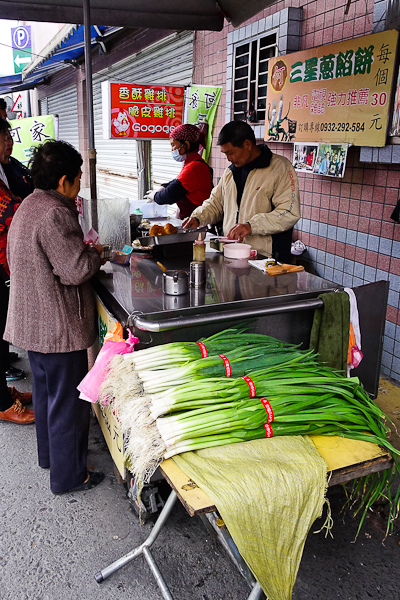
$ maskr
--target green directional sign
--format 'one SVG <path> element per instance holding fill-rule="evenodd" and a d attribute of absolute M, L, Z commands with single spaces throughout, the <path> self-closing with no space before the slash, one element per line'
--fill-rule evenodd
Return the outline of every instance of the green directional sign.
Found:
<path fill-rule="evenodd" d="M 23 50 L 13 48 L 13 54 L 14 70 L 15 74 L 21 73 L 24 68 L 31 62 L 32 58 L 31 52 L 31 48 L 27 48 Z"/>

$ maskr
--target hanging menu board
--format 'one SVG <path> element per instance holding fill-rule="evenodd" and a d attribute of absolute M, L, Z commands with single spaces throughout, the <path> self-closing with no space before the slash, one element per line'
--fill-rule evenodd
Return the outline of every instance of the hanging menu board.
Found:
<path fill-rule="evenodd" d="M 321 142 L 348 143 L 360 146 L 385 146 L 398 35 L 397 30 L 391 30 L 270 59 L 265 134 L 265 141 L 295 142 Z"/>

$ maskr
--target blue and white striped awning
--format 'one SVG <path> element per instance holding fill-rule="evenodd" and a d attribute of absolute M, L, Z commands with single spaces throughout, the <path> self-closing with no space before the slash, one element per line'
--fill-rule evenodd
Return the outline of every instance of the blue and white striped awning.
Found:
<path fill-rule="evenodd" d="M 33 60 L 22 72 L 22 80 L 25 85 L 30 83 L 39 79 L 43 80 L 47 76 L 76 63 L 84 54 L 84 26 L 79 24 L 66 24 L 41 52 L 41 55 L 36 56 Z M 104 44 L 107 38 L 113 33 L 121 29 L 117 27 L 108 27 L 91 25 L 91 44 L 92 48 L 98 46 L 105 50 Z"/>
<path fill-rule="evenodd" d="M 58 32 L 42 51 L 40 55 L 36 55 L 30 64 L 19 74 L 0 77 L 0 93 L 1 95 L 33 88 L 37 84 L 43 81 L 49 76 L 62 69 L 75 64 L 84 54 L 84 29 L 83 25 L 77 24 L 67 24 Z M 118 27 L 91 26 L 91 44 L 92 48 L 98 46 L 100 49 L 105 50 L 104 44 L 110 35 L 122 29 Z"/>

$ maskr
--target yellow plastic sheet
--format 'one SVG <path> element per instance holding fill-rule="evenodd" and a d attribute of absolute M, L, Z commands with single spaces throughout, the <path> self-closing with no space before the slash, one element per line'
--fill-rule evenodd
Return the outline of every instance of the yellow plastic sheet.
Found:
<path fill-rule="evenodd" d="M 290 600 L 308 531 L 315 520 L 321 515 L 326 491 L 326 465 L 310 439 L 302 436 L 288 436 L 258 440 L 186 453 L 173 457 L 174 462 L 205 491 L 218 509 L 241 554 L 263 589 L 269 600 Z"/>

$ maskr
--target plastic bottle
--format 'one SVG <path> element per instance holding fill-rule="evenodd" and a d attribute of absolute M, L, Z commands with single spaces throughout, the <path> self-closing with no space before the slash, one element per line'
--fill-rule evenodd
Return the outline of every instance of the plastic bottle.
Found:
<path fill-rule="evenodd" d="M 193 261 L 205 261 L 205 244 L 204 240 L 202 240 L 201 234 L 199 234 L 198 239 L 194 241 L 193 248 Z"/>

